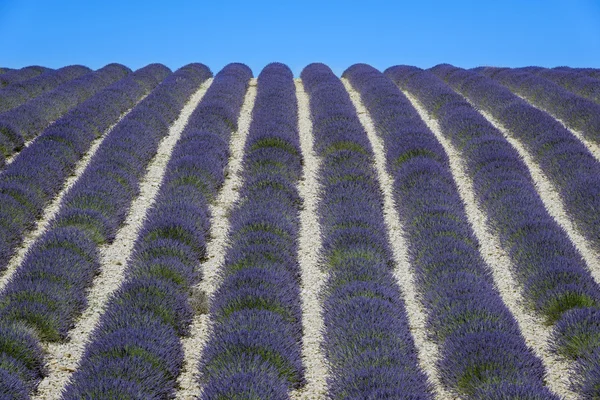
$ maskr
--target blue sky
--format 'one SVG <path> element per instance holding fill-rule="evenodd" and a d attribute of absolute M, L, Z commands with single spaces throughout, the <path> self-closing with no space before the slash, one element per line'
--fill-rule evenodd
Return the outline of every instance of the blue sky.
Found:
<path fill-rule="evenodd" d="M 579 0 L 377 1 L 361 2 L 331 0 L 277 1 L 198 1 L 56 0 L 52 1 L 0 0 L 0 66 L 16 68 L 35 64 L 55 68 L 71 64 L 82 64 L 96 69 L 110 62 L 118 62 L 135 69 L 152 62 L 160 62 L 174 69 L 191 62 L 202 62 L 216 72 L 229 62 L 243 62 L 251 67 L 256 75 L 268 62 L 277 61 L 288 64 L 296 75 L 310 62 L 325 62 L 339 75 L 353 63 L 366 62 L 381 70 L 396 64 L 408 64 L 426 68 L 445 62 L 466 68 L 483 65 L 514 66 L 537 65 L 551 67 L 560 65 L 600 67 L 600 0 Z"/>

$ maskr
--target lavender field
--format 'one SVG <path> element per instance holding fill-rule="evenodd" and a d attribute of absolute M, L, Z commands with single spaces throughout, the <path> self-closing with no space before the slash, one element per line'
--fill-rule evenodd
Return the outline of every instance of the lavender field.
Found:
<path fill-rule="evenodd" d="M 56 69 L 33 66 L 20 69 L 0 68 L 0 399 L 256 399 L 476 399 L 485 400 L 600 399 L 600 70 L 580 68 L 459 68 L 444 63 L 427 70 L 398 64 L 382 72 L 364 63 L 348 67 L 339 79 L 325 64 L 309 64 L 297 78 L 285 64 L 269 63 L 256 77 L 246 65 L 233 63 L 214 73 L 205 64 L 193 63 L 174 71 L 158 63 L 134 71 L 117 63 L 95 70 L 77 65 Z"/>

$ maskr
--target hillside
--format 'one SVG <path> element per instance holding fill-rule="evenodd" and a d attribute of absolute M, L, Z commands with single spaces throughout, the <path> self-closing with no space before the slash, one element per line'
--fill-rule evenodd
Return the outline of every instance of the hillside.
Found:
<path fill-rule="evenodd" d="M 297 78 L 285 64 L 271 63 L 256 76 L 245 64 L 230 64 L 216 73 L 198 62 L 173 71 L 158 63 L 134 71 L 117 63 L 94 71 L 84 66 L 0 68 L 0 399 L 600 399 L 600 70 L 580 68 L 478 68 L 467 70 L 444 64 L 425 70 L 400 64 L 381 72 L 363 63 L 350 66 L 339 79 L 325 64 L 309 64 Z"/>

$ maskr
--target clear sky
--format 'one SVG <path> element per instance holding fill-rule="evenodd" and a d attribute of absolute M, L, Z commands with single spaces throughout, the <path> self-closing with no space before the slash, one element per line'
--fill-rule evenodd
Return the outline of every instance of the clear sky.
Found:
<path fill-rule="evenodd" d="M 466 68 L 483 65 L 510 66 L 537 65 L 551 67 L 558 65 L 600 67 L 600 0 L 440 0 L 388 1 L 376 0 L 361 2 L 348 0 L 258 1 L 110 0 L 0 0 L 0 67 L 18 68 L 34 64 L 55 68 L 71 64 L 82 64 L 95 69 L 111 62 L 118 62 L 135 69 L 155 61 L 174 69 L 191 62 L 202 62 L 216 72 L 229 62 L 242 62 L 250 66 L 256 76 L 267 63 L 274 61 L 284 62 L 297 74 L 310 62 L 325 62 L 339 75 L 353 63 L 366 62 L 381 70 L 396 64 L 408 64 L 426 68 L 445 62 Z"/>

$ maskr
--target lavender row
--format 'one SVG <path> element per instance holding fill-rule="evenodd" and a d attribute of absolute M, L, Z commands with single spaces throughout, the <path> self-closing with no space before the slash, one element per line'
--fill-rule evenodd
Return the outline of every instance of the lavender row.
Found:
<path fill-rule="evenodd" d="M 0 113 L 19 106 L 27 101 L 44 93 L 54 89 L 60 85 L 71 80 L 91 72 L 89 68 L 77 65 L 73 65 L 58 69 L 58 70 L 46 72 L 36 77 L 23 82 L 19 82 L 8 86 L 0 90 Z"/>
<path fill-rule="evenodd" d="M 511 259 L 515 276 L 521 286 L 524 299 L 550 325 L 555 325 L 554 336 L 557 351 L 566 354 L 571 352 L 582 355 L 598 348 L 600 337 L 595 328 L 583 333 L 578 329 L 596 317 L 600 300 L 600 291 L 568 236 L 547 213 L 530 177 L 529 172 L 516 151 L 497 130 L 459 95 L 433 74 L 414 67 L 398 67 L 387 69 L 385 74 L 402 88 L 413 93 L 432 116 L 438 119 L 442 130 L 462 154 L 468 175 L 473 181 L 473 186 L 479 205 L 485 210 L 491 225 L 499 236 Z M 599 386 L 597 358 L 583 374 L 573 374 L 575 390 L 584 393 L 587 386 Z"/>
<path fill-rule="evenodd" d="M 448 65 L 440 65 L 431 70 L 455 89 L 461 92 L 479 107 L 490 113 L 497 119 L 521 141 L 546 174 L 556 186 L 567 211 L 580 231 L 596 250 L 600 251 L 600 176 L 600 164 L 585 146 L 557 121 L 544 112 L 530 105 L 493 80 L 471 71 L 464 70 Z"/>
<path fill-rule="evenodd" d="M 596 79 L 600 79 L 600 69 L 596 68 L 578 68 L 562 66 L 560 67 L 555 67 L 554 70 L 568 71 L 577 72 L 591 77 Z"/>
<path fill-rule="evenodd" d="M 600 75 L 595 78 L 585 73 L 580 72 L 576 69 L 550 69 L 538 67 L 528 67 L 522 69 L 528 72 L 532 73 L 549 80 L 561 86 L 565 89 L 577 95 L 588 98 L 596 103 L 600 104 Z"/>
<path fill-rule="evenodd" d="M 213 322 L 213 328 L 199 367 L 203 386 L 202 399 L 242 398 L 287 399 L 289 390 L 304 385 L 304 367 L 301 360 L 302 316 L 299 286 L 299 267 L 297 259 L 300 200 L 296 186 L 301 173 L 302 160 L 299 141 L 297 107 L 293 74 L 286 65 L 274 63 L 267 65 L 258 77 L 257 93 L 243 159 L 243 183 L 239 198 L 230 215 L 229 243 L 221 273 L 222 281 L 212 300 L 210 311 Z"/>
<path fill-rule="evenodd" d="M 124 217 L 126 208 L 138 191 L 139 180 L 158 145 L 158 141 L 167 134 L 169 125 L 175 118 L 189 96 L 210 74 L 206 67 L 191 65 L 169 76 L 110 132 L 82 176 L 64 199 L 57 217 L 50 223 L 50 227 L 33 246 L 0 296 L 0 323 L 12 326 L 25 325 L 34 330 L 41 341 L 59 341 L 65 339 L 76 318 L 87 304 L 85 294 L 100 266 L 98 243 L 110 240 Z M 16 375 L 23 381 L 27 382 L 28 376 Z M 100 238 L 99 231 L 107 235 Z"/>
<path fill-rule="evenodd" d="M 40 75 L 46 72 L 53 71 L 50 69 L 45 67 L 37 66 L 29 66 L 19 69 L 14 69 L 7 71 L 0 76 L 0 88 L 16 83 L 28 80 Z"/>
<path fill-rule="evenodd" d="M 533 398 L 556 399 L 543 385 L 544 371 L 542 363 L 527 346 L 512 315 L 504 304 L 493 282 L 490 270 L 479 254 L 479 244 L 469 224 L 443 148 L 408 101 L 390 79 L 368 65 L 356 64 L 343 73 L 358 91 L 374 122 L 377 131 L 384 141 L 387 168 L 394 180 L 395 202 L 404 225 L 411 265 L 415 267 L 417 287 L 427 311 L 427 329 L 440 347 L 440 358 L 437 366 L 443 384 L 458 395 L 478 399 L 501 399 L 527 395 Z"/>
<path fill-rule="evenodd" d="M 54 121 L 61 117 L 70 109 L 78 105 L 109 85 L 121 79 L 131 71 L 127 68 L 118 64 L 110 64 L 95 72 L 91 72 L 65 83 L 50 91 L 43 94 L 20 106 L 0 114 L 0 157 L 9 156 L 20 150 L 26 141 L 33 139 Z"/>
<path fill-rule="evenodd" d="M 234 129 L 251 73 L 247 67 L 239 64 L 230 64 L 217 74 L 200 104 L 192 114 L 171 156 L 156 201 L 148 213 L 135 244 L 133 253 L 127 264 L 124 283 L 111 298 L 87 346 L 80 365 L 63 395 L 63 399 L 110 399 L 114 398 L 151 399 L 172 398 L 183 361 L 183 351 L 179 336 L 187 335 L 193 314 L 193 309 L 188 299 L 191 289 L 202 277 L 197 264 L 206 257 L 206 243 L 210 225 L 209 203 L 214 200 L 223 182 L 228 159 L 229 128 L 223 130 L 221 122 L 231 123 Z"/>
<path fill-rule="evenodd" d="M 13 70 L 14 69 L 4 67 L 0 67 L 0 74 L 4 74 L 5 73 Z"/>
<path fill-rule="evenodd" d="M 21 242 L 23 233 L 32 226 L 50 200 L 57 194 L 66 179 L 74 170 L 76 164 L 88 150 L 93 140 L 98 137 L 117 121 L 121 114 L 129 109 L 171 72 L 166 67 L 159 65 L 149 65 L 129 75 L 108 87 L 73 109 L 47 129 L 29 146 L 22 151 L 0 176 L 0 268 L 4 270 L 16 248 Z"/>
<path fill-rule="evenodd" d="M 316 152 L 321 158 L 319 215 L 323 240 L 322 261 L 328 276 L 323 293 L 324 341 L 322 347 L 329 366 L 329 397 L 333 399 L 351 398 L 428 399 L 433 397 L 427 378 L 418 365 L 415 346 L 410 332 L 407 315 L 401 293 L 392 273 L 394 261 L 388 242 L 383 214 L 383 198 L 373 164 L 374 160 L 372 149 L 347 92 L 338 78 L 324 64 L 311 64 L 302 71 L 301 76 L 309 96 Z"/>
<path fill-rule="evenodd" d="M 595 143 L 600 143 L 600 105 L 572 93 L 550 81 L 525 70 L 511 69 L 500 69 L 489 67 L 475 69 L 477 72 L 495 80 L 507 87 L 512 91 L 526 98 L 536 106 L 544 109 L 560 118 L 569 128 L 579 130 L 585 138 Z"/>

